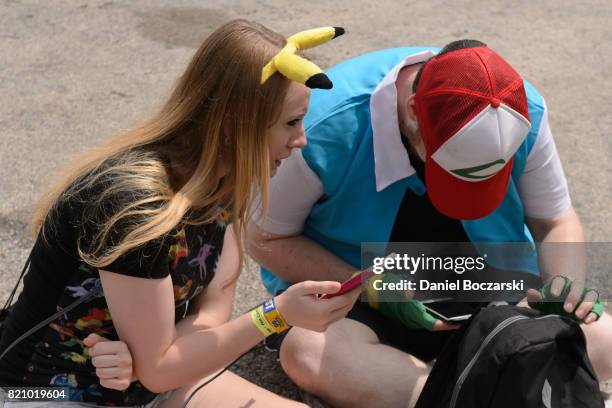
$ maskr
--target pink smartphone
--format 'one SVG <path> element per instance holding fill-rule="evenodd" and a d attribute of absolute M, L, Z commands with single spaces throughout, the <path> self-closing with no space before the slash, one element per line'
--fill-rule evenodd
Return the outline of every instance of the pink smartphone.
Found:
<path fill-rule="evenodd" d="M 360 274 L 354 276 L 348 280 L 342 283 L 340 290 L 338 292 L 331 294 L 326 294 L 322 296 L 322 299 L 327 299 L 344 294 L 356 288 L 372 276 L 374 275 L 374 272 L 370 269 L 362 271 Z"/>

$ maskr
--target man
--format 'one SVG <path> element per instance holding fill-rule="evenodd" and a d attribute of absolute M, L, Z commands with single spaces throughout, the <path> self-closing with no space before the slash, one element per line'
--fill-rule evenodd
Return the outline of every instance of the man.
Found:
<path fill-rule="evenodd" d="M 360 268 L 360 246 L 362 242 L 525 242 L 584 242 L 582 227 L 572 207 L 564 175 L 548 123 L 546 105 L 534 87 L 523 81 L 507 62 L 478 41 L 464 40 L 451 43 L 439 51 L 429 48 L 398 48 L 368 54 L 338 65 L 327 72 L 335 87 L 326 93 L 313 92 L 309 112 L 304 123 L 310 144 L 287 159 L 272 182 L 266 219 L 257 214 L 249 235 L 249 253 L 262 265 L 263 284 L 273 293 L 286 288 L 289 282 L 330 279 L 344 281 Z M 360 302 L 347 317 L 320 334 L 293 328 L 283 340 L 279 355 L 285 372 L 301 387 L 338 407 L 388 407 L 413 406 L 430 370 L 424 362 L 434 359 L 448 338 L 452 326 L 430 319 L 421 319 L 423 329 L 409 329 Z M 589 354 L 601 381 L 612 376 L 612 346 L 608 340 L 612 334 L 611 318 L 606 314 L 596 321 L 592 299 L 580 300 L 584 285 L 579 274 L 563 307 L 583 320 Z M 541 273 L 543 282 L 571 273 L 558 262 Z M 562 289 L 555 279 L 551 291 L 557 297 Z M 553 264 L 551 255 L 539 254 L 547 266 Z"/>

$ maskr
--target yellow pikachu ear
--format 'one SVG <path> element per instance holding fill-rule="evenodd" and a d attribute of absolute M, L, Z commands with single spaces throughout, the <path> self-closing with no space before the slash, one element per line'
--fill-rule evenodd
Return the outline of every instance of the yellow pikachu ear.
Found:
<path fill-rule="evenodd" d="M 316 88 L 329 89 L 333 87 L 332 83 L 329 79 L 318 66 L 302 57 L 295 54 L 296 51 L 307 49 L 317 46 L 333 39 L 345 33 L 345 30 L 341 27 L 323 27 L 300 32 L 288 38 L 285 47 L 263 67 L 262 71 L 261 84 L 265 83 L 277 70 L 289 79 L 302 83 L 311 88 Z"/>
<path fill-rule="evenodd" d="M 280 72 L 286 77 L 297 82 L 304 84 L 310 88 L 314 88 L 331 89 L 333 85 L 329 79 L 318 66 L 304 58 L 295 54 L 281 53 L 275 59 L 275 63 L 279 72 Z"/>
<path fill-rule="evenodd" d="M 345 30 L 341 27 L 323 27 L 304 31 L 291 36 L 287 40 L 288 43 L 293 43 L 299 51 L 315 47 L 344 34 Z"/>
<path fill-rule="evenodd" d="M 262 70 L 261 84 L 264 84 L 277 70 L 275 64 L 275 60 L 276 56 L 265 65 Z"/>

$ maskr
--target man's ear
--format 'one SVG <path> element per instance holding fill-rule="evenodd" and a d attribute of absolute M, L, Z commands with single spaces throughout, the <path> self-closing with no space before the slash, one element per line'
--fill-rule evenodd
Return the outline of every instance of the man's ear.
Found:
<path fill-rule="evenodd" d="M 415 94 L 413 93 L 408 97 L 407 102 L 407 113 L 410 118 L 411 119 L 415 122 L 417 122 L 416 112 L 415 101 Z"/>

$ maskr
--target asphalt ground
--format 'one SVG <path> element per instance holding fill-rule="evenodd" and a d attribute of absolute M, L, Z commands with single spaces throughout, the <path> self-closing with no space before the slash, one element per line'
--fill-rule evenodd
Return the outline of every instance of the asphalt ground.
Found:
<path fill-rule="evenodd" d="M 146 1 L 74 0 L 30 1 L 4 0 L 0 2 L 0 236 L 0 299 L 5 299 L 33 243 L 27 227 L 32 206 L 57 173 L 72 158 L 120 130 L 142 121 L 160 106 L 197 47 L 212 30 L 228 20 L 239 17 L 258 21 L 285 35 L 323 25 L 344 26 L 348 34 L 307 54 L 324 68 L 351 57 L 377 49 L 410 45 L 442 45 L 462 37 L 482 40 L 502 55 L 545 96 L 550 112 L 550 121 L 572 194 L 573 204 L 582 220 L 589 241 L 610 242 L 612 237 L 612 163 L 612 140 L 608 135 L 611 124 L 612 33 L 610 27 L 612 3 L 608 1 L 422 1 L 250 1 Z M 284 395 L 296 397 L 296 391 L 278 369 L 272 357 L 259 350 L 246 357 L 236 370 L 254 381 Z M 254 269 L 248 269 L 241 278 L 235 313 L 244 311 L 263 300 L 266 296 Z"/>

